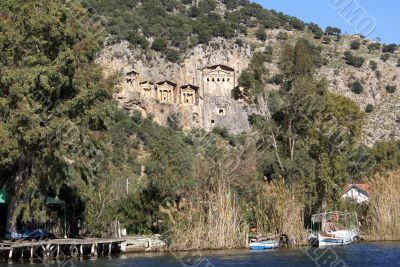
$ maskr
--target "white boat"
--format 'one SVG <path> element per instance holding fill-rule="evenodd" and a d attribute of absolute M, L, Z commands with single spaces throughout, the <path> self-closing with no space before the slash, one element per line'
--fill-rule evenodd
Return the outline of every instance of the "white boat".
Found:
<path fill-rule="evenodd" d="M 352 243 L 356 240 L 358 236 L 357 223 L 357 215 L 354 213 L 346 213 L 340 212 L 334 211 L 336 212 L 331 212 L 315 214 L 312 217 L 312 233 L 310 239 L 310 243 L 315 246 L 323 247 L 330 246 L 339 246 L 348 245 Z"/>
<path fill-rule="evenodd" d="M 324 233 L 319 233 L 318 236 L 318 243 L 319 247 L 332 246 L 341 246 L 351 244 L 356 238 L 358 234 L 355 231 L 351 230 L 338 230 L 340 231 L 335 231 Z"/>
<path fill-rule="evenodd" d="M 275 240 L 265 240 L 267 241 L 254 242 L 250 242 L 249 245 L 249 249 L 252 250 L 265 250 L 269 249 L 278 248 L 279 246 L 279 241 Z"/>

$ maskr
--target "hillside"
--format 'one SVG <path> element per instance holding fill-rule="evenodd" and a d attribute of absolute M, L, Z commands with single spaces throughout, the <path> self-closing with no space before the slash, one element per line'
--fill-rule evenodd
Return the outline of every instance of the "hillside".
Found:
<path fill-rule="evenodd" d="M 324 31 L 317 26 L 245 1 L 183 0 L 145 0 L 92 1 L 84 8 L 79 1 L 49 0 L 14 0 L 0 2 L 0 151 L 0 188 L 7 192 L 7 219 L 1 229 L 14 233 L 28 222 L 56 222 L 51 230 L 56 236 L 64 235 L 61 214 L 47 206 L 47 197 L 58 197 L 65 201 L 68 212 L 68 236 L 91 237 L 109 236 L 116 217 L 129 234 L 163 234 L 172 249 L 213 249 L 242 247 L 250 228 L 256 227 L 261 234 L 283 233 L 306 245 L 311 214 L 327 210 L 357 211 L 360 218 L 370 218 L 362 226 L 366 232 L 381 224 L 379 214 L 342 200 L 343 191 L 350 182 L 366 182 L 377 173 L 382 175 L 374 180 L 376 196 L 399 195 L 387 189 L 398 176 L 397 172 L 384 175 L 400 166 L 400 141 L 386 139 L 397 137 L 398 109 L 398 45 L 385 45 L 357 36 L 341 35 L 340 29 L 329 27 Z M 392 211 L 397 202 L 383 200 L 385 210 Z"/>
<path fill-rule="evenodd" d="M 324 31 L 312 22 L 307 24 L 295 18 L 273 11 L 264 9 L 259 5 L 243 1 L 200 1 L 198 5 L 188 1 L 117 1 L 112 5 L 106 5 L 101 1 L 92 1 L 94 8 L 109 20 L 110 43 L 100 56 L 100 61 L 110 70 L 128 70 L 133 69 L 139 72 L 143 80 L 160 81 L 166 79 L 183 84 L 190 83 L 201 84 L 201 71 L 204 67 L 217 64 L 224 64 L 235 69 L 237 80 L 248 65 L 256 51 L 269 52 L 271 59 L 264 63 L 267 70 L 263 78 L 265 91 L 278 90 L 280 86 L 275 79 L 280 73 L 278 64 L 281 50 L 285 43 L 293 43 L 300 38 L 304 38 L 314 45 L 318 55 L 317 74 L 329 81 L 329 90 L 353 99 L 361 109 L 367 111 L 367 122 L 364 132 L 364 142 L 370 146 L 378 140 L 392 138 L 397 124 L 396 119 L 399 114 L 393 113 L 389 116 L 377 110 L 385 110 L 387 104 L 399 94 L 397 88 L 399 84 L 400 70 L 398 66 L 399 54 L 396 45 L 386 45 L 358 36 L 341 35 L 340 29 L 330 27 Z M 358 90 L 354 90 L 354 84 L 361 84 Z M 351 52 L 351 58 L 347 60 L 345 54 Z M 166 120 L 157 116 L 159 123 Z M 145 44 L 137 43 L 137 39 L 143 40 Z M 151 108 L 151 112 L 157 113 L 156 108 Z"/>

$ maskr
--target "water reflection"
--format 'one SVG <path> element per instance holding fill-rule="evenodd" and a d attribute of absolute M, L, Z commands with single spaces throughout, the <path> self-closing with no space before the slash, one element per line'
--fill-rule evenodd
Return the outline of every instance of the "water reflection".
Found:
<path fill-rule="evenodd" d="M 110 256 L 72 260 L 68 262 L 50 261 L 44 263 L 40 261 L 34 261 L 33 263 L 16 261 L 11 264 L 4 263 L 0 263 L 0 266 L 31 267 L 40 267 L 44 266 L 55 267 L 61 266 L 66 267 L 72 266 L 81 267 L 133 267 L 140 266 L 193 267 L 232 266 L 236 267 L 249 266 L 316 266 L 400 266 L 400 242 L 392 242 L 390 243 L 362 243 L 344 247 L 339 247 L 332 249 L 318 249 L 308 250 L 306 247 L 302 248 L 280 249 L 254 252 L 246 250 L 213 251 L 193 252 L 133 254 L 129 254 L 117 256 Z"/>

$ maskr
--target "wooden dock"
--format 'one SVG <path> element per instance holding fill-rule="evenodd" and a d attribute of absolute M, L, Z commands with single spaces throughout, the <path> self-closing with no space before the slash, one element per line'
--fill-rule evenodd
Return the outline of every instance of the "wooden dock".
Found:
<path fill-rule="evenodd" d="M 12 241 L 0 241 L 0 253 L 11 261 L 14 258 L 41 258 L 52 257 L 56 258 L 60 256 L 76 256 L 91 255 L 95 256 L 100 255 L 109 255 L 114 252 L 125 252 L 126 248 L 126 239 L 112 239 L 90 238 L 88 239 L 48 239 L 36 241 L 34 240 Z"/>

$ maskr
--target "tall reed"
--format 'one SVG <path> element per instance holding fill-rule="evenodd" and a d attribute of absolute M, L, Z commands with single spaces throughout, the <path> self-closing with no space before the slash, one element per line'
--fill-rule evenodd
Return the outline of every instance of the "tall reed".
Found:
<path fill-rule="evenodd" d="M 256 224 L 258 231 L 267 234 L 285 234 L 298 245 L 302 245 L 307 243 L 307 232 L 304 227 L 304 202 L 301 196 L 301 191 L 294 189 L 288 189 L 282 180 L 269 183 L 264 183 L 257 195 L 256 205 L 253 209 L 255 214 Z"/>
<path fill-rule="evenodd" d="M 367 218 L 366 233 L 370 239 L 377 240 L 400 240 L 400 181 L 399 183 L 400 175 L 400 168 L 396 170 L 383 175 L 377 174 L 370 181 L 371 190 L 369 200 L 369 208 Z"/>
<path fill-rule="evenodd" d="M 175 214 L 174 218 L 175 224 L 171 227 L 169 235 L 170 239 L 170 248 L 174 250 L 214 249 L 233 248 L 243 247 L 245 243 L 245 234 L 248 229 L 243 222 L 241 210 L 236 202 L 229 186 L 225 182 L 220 182 L 217 187 L 217 190 L 208 195 L 208 201 L 197 201 L 191 205 L 188 205 L 187 209 L 179 214 Z"/>

